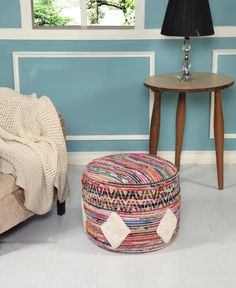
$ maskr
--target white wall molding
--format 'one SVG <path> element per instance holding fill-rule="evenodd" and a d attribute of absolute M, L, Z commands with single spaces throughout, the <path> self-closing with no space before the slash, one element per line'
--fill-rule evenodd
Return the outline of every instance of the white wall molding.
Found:
<path fill-rule="evenodd" d="M 19 28 L 0 28 L 0 40 L 52 40 L 50 41 L 59 40 L 157 40 L 170 39 L 174 40 L 177 39 L 183 39 L 180 37 L 170 37 L 164 36 L 160 34 L 160 29 L 93 29 L 95 30 L 89 29 L 32 29 L 29 25 L 29 20 L 26 20 L 22 23 L 27 27 Z M 236 37 L 236 26 L 223 26 L 221 27 L 215 27 L 215 35 L 208 37 L 213 38 Z"/>
<path fill-rule="evenodd" d="M 19 58 L 24 58 L 78 58 L 82 58 L 86 57 L 93 58 L 137 58 L 137 57 L 149 59 L 149 75 L 151 76 L 155 74 L 155 52 L 151 51 L 136 51 L 129 52 L 124 51 L 120 52 L 51 52 L 53 51 L 45 52 L 36 52 L 23 51 L 19 52 L 13 52 L 13 64 L 14 86 L 15 90 L 20 91 L 21 90 L 20 85 Z M 150 135 L 134 135 L 129 135 L 67 135 L 66 138 L 69 141 L 131 141 L 148 140 Z M 150 90 L 149 103 L 149 126 L 150 124 L 151 115 L 153 104 L 153 94 Z"/>
<path fill-rule="evenodd" d="M 188 164 L 203 165 L 216 164 L 215 155 L 215 151 L 183 151 L 181 155 L 181 164 L 184 165 Z M 106 151 L 102 152 L 68 152 L 68 164 L 73 165 L 85 165 L 94 159 L 107 155 L 119 153 L 129 153 L 130 151 Z M 236 151 L 224 151 L 224 160 L 225 164 L 236 164 Z M 174 162 L 175 155 L 175 151 L 159 151 L 158 155 L 172 162 Z M 147 151 L 134 151 L 137 152 L 147 153 Z"/>
<path fill-rule="evenodd" d="M 213 49 L 212 67 L 212 72 L 214 73 L 218 73 L 218 60 L 219 56 L 226 55 L 236 55 L 236 49 L 215 49 L 214 51 Z M 211 99 L 210 116 L 210 139 L 214 139 L 214 92 L 212 92 L 211 95 Z M 225 139 L 236 139 L 236 133 L 225 133 L 224 136 Z"/>
<path fill-rule="evenodd" d="M 215 33 L 216 34 L 211 37 L 236 37 L 236 26 L 216 26 L 215 28 L 214 26 Z"/>
<path fill-rule="evenodd" d="M 67 141 L 132 141 L 145 140 L 149 140 L 149 135 L 85 135 L 81 136 L 77 135 L 68 135 L 66 138 Z"/>

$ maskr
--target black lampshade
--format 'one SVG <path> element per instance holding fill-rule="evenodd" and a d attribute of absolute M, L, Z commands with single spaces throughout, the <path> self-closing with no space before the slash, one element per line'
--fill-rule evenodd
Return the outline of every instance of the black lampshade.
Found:
<path fill-rule="evenodd" d="M 161 34 L 168 36 L 203 36 L 213 35 L 214 31 L 210 8 L 208 0 L 169 0 L 161 32 Z"/>

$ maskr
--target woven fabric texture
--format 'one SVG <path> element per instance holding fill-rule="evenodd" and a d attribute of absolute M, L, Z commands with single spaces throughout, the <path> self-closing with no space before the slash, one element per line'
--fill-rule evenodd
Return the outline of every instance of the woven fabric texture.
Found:
<path fill-rule="evenodd" d="M 65 143 L 58 115 L 56 110 L 49 98 L 45 96 L 38 98 L 35 94 L 27 96 L 19 94 L 18 92 L 7 88 L 0 88 L 0 171 L 4 173 L 11 174 L 16 177 L 16 184 L 24 190 L 24 204 L 27 209 L 37 214 L 44 214 L 50 210 L 53 202 L 55 187 L 58 193 L 57 197 L 62 203 L 68 195 L 67 174 L 67 157 Z"/>
<path fill-rule="evenodd" d="M 170 162 L 160 157 L 137 153 L 129 153 L 112 155 L 96 159 L 87 165 L 84 171 L 82 181 L 83 207 L 85 228 L 89 238 L 99 246 L 106 249 L 119 252 L 146 252 L 161 249 L 173 241 L 176 236 L 179 227 L 180 211 L 180 196 L 179 177 L 176 167 Z"/>
<path fill-rule="evenodd" d="M 131 185 L 136 185 L 153 183 L 165 181 L 165 180 L 170 178 L 176 174 L 176 169 L 171 162 L 167 161 L 160 157 L 154 157 L 149 155 L 138 153 L 130 153 L 126 154 L 118 154 L 106 156 L 95 160 L 89 163 L 84 172 L 84 177 L 88 177 L 91 181 L 109 183 Z"/>

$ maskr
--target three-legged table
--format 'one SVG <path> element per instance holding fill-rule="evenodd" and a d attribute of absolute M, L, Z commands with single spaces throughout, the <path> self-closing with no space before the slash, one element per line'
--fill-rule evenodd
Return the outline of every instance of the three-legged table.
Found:
<path fill-rule="evenodd" d="M 223 164 L 224 148 L 224 123 L 222 106 L 221 95 L 222 90 L 233 85 L 235 80 L 227 76 L 219 74 L 197 72 L 199 73 L 193 73 L 193 80 L 182 81 L 177 78 L 178 73 L 163 74 L 156 76 L 152 76 L 144 81 L 144 85 L 152 90 L 155 96 L 151 122 L 150 132 L 149 153 L 156 156 L 158 144 L 160 129 L 161 96 L 162 93 L 167 92 L 175 92 L 179 93 L 176 117 L 176 140 L 175 161 L 175 165 L 180 169 L 180 162 L 182 147 L 184 131 L 186 107 L 186 93 L 191 92 L 214 92 L 214 130 L 215 144 L 217 168 L 218 184 L 218 189 L 223 189 L 223 174 L 224 168 Z"/>

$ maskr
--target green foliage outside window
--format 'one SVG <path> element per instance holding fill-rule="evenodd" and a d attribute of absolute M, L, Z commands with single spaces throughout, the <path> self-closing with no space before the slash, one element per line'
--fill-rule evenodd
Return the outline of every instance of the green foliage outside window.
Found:
<path fill-rule="evenodd" d="M 125 21 L 124 25 L 131 26 L 135 24 L 135 0 L 88 0 L 87 2 L 88 16 L 88 20 L 90 24 L 99 24 L 101 19 L 103 19 L 105 15 L 101 9 L 102 6 L 106 6 L 110 9 L 118 9 L 122 11 L 125 17 Z M 71 18 L 60 15 L 61 10 L 55 4 L 56 0 L 34 0 L 33 11 L 34 26 L 64 26 L 71 22 Z"/>
<path fill-rule="evenodd" d="M 60 9 L 59 9 L 54 5 L 54 1 L 52 0 L 39 0 L 34 2 L 33 16 L 34 22 L 34 26 L 64 26 L 70 22 L 72 20 L 68 17 L 64 17 L 60 15 Z"/>
<path fill-rule="evenodd" d="M 100 20 L 104 18 L 104 14 L 101 10 L 101 6 L 106 6 L 110 8 L 111 9 L 118 9 L 122 11 L 125 17 L 125 21 L 124 25 L 131 26 L 135 24 L 135 12 L 134 14 L 135 8 L 135 0 L 88 0 L 87 3 L 87 7 L 89 10 L 88 17 L 90 24 L 99 24 Z"/>

